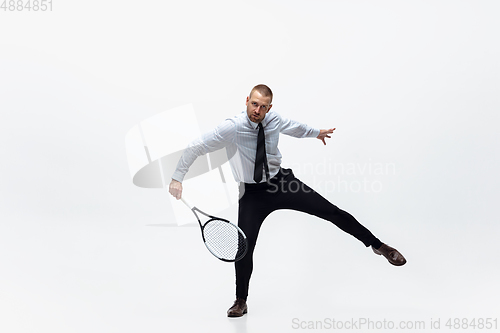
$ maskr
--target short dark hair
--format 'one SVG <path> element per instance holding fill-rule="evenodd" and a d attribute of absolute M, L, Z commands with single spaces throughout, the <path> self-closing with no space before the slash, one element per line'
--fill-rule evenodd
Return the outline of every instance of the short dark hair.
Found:
<path fill-rule="evenodd" d="M 270 88 L 267 86 L 263 84 L 259 84 L 252 88 L 252 89 L 249 95 L 251 98 L 251 96 L 254 91 L 258 91 L 262 96 L 266 97 L 270 97 L 272 103 L 273 94 Z"/>

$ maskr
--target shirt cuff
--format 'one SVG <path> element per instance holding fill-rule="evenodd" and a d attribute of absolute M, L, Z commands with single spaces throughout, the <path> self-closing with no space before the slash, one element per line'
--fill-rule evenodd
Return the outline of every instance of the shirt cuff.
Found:
<path fill-rule="evenodd" d="M 175 180 L 182 183 L 183 180 L 185 175 L 178 171 L 175 171 L 171 178 L 174 180 Z"/>
<path fill-rule="evenodd" d="M 312 137 L 317 138 L 320 133 L 320 129 L 313 129 L 311 136 Z"/>

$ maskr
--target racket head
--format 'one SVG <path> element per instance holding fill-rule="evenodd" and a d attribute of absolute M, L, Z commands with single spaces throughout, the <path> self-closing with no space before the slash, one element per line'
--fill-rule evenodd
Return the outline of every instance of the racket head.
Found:
<path fill-rule="evenodd" d="M 213 217 L 205 223 L 202 228 L 202 234 L 205 245 L 212 254 L 219 259 L 226 262 L 235 262 L 243 258 L 247 252 L 248 248 L 248 242 L 245 234 L 238 226 L 224 219 L 216 217 Z"/>

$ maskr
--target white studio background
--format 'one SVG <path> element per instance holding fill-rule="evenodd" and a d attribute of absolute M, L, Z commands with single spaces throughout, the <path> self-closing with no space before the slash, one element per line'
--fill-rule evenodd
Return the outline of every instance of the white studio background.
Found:
<path fill-rule="evenodd" d="M 496 204 L 499 197 L 499 114 L 500 4 L 496 1 L 212 1 L 52 1 L 52 12 L 0 9 L 0 330 L 7 332 L 141 332 L 188 331 L 203 328 L 220 332 L 287 331 L 294 317 L 317 319 L 341 313 L 345 318 L 369 314 L 427 320 L 431 317 L 491 317 L 499 312 L 498 296 L 499 252 L 494 243 L 500 234 Z M 235 324 L 223 316 L 233 299 L 233 268 L 207 256 L 195 228 L 155 228 L 150 225 L 170 224 L 173 216 L 165 191 L 134 187 L 128 170 L 124 140 L 127 131 L 142 120 L 176 106 L 193 103 L 201 132 L 210 129 L 222 120 L 244 110 L 244 99 L 253 85 L 266 83 L 274 90 L 274 111 L 319 128 L 337 127 L 326 148 L 318 140 L 283 137 L 280 146 L 287 167 L 337 205 L 353 214 L 380 238 L 401 250 L 410 260 L 405 267 L 395 269 L 328 224 L 298 213 L 278 212 L 264 225 L 256 254 L 262 268 L 254 274 L 249 317 Z M 206 308 L 199 325 L 190 320 L 200 308 Z M 197 284 L 200 280 L 216 281 L 208 291 Z M 284 228 L 288 237 L 277 244 L 275 238 Z M 375 308 L 371 300 L 382 300 L 383 308 Z M 277 300 L 288 304 L 282 309 L 275 309 Z M 236 207 L 226 213 L 234 220 Z M 323 304 L 321 311 L 308 304 Z M 277 315 L 266 317 L 265 308 Z M 269 260 L 269 253 L 282 260 Z"/>

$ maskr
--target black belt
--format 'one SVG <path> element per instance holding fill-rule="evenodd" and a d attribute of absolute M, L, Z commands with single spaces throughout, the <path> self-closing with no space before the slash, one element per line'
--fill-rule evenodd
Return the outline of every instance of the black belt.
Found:
<path fill-rule="evenodd" d="M 260 189 L 266 189 L 271 186 L 274 186 L 278 184 L 280 180 L 291 174 L 293 177 L 293 173 L 291 169 L 286 169 L 280 168 L 277 174 L 273 177 L 270 180 L 258 183 L 241 183 L 242 186 L 244 184 L 245 189 L 259 190 Z"/>

